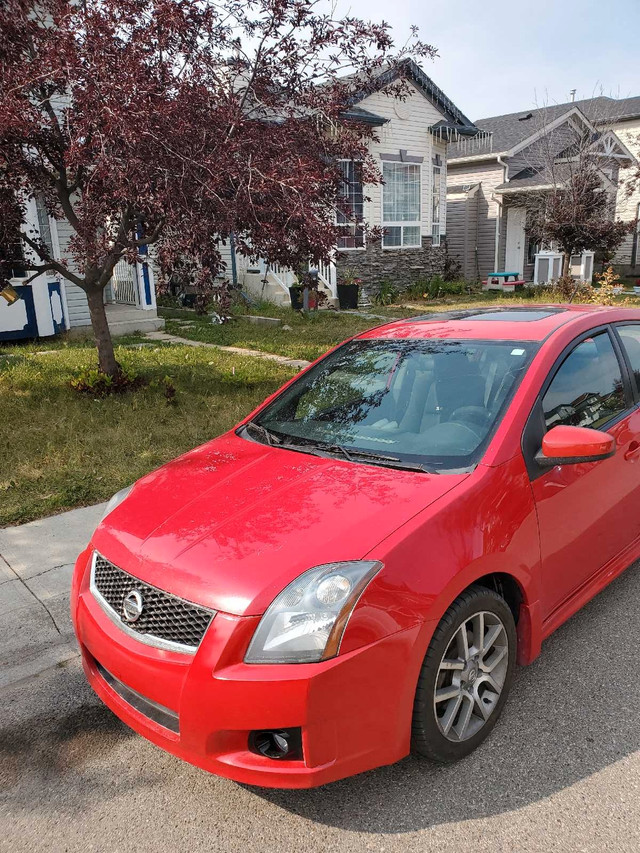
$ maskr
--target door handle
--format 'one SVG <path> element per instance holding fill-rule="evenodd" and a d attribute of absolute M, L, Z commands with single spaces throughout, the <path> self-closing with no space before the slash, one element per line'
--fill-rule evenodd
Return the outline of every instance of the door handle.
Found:
<path fill-rule="evenodd" d="M 624 460 L 630 460 L 640 455 L 640 442 L 633 440 L 624 454 Z"/>

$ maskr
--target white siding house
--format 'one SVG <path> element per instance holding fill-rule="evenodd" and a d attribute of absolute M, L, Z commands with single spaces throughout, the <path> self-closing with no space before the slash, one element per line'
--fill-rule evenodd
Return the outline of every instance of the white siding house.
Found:
<path fill-rule="evenodd" d="M 86 295 L 82 289 L 55 273 L 44 273 L 27 283 L 32 274 L 30 267 L 40 265 L 32 250 L 24 246 L 22 252 L 25 264 L 15 270 L 9 282 L 21 298 L 12 304 L 0 298 L 0 341 L 50 336 L 69 329 L 90 330 L 91 324 Z M 153 270 L 151 264 L 139 263 L 134 266 L 121 262 L 116 268 L 111 282 L 105 290 L 107 318 L 113 334 L 123 334 L 135 331 L 151 331 L 161 327 L 163 322 L 157 315 Z M 37 232 L 56 260 L 66 260 L 73 269 L 68 249 L 74 231 L 66 219 L 56 221 L 47 215 L 43 205 L 33 198 L 27 202 L 27 220 L 23 228 L 30 232 Z"/>
<path fill-rule="evenodd" d="M 633 192 L 629 194 L 627 190 L 633 168 L 627 167 L 620 170 L 616 212 L 617 217 L 624 221 L 636 220 L 636 227 L 634 232 L 627 237 L 616 253 L 615 262 L 621 265 L 626 273 L 640 277 L 640 183 L 636 185 Z M 636 158 L 640 161 L 640 98 L 627 99 L 634 102 L 629 108 L 631 114 L 635 118 L 623 119 L 617 119 L 612 125 L 612 129 Z"/>
<path fill-rule="evenodd" d="M 355 213 L 370 228 L 384 229 L 382 239 L 373 239 L 356 226 L 345 222 L 344 237 L 340 238 L 331 264 L 321 267 L 320 278 L 330 296 L 336 297 L 336 285 L 349 276 L 359 277 L 367 288 L 373 289 L 386 279 L 400 290 L 444 271 L 447 237 L 447 145 L 465 136 L 474 136 L 478 130 L 421 69 L 415 62 L 406 62 L 402 73 L 409 86 L 407 98 L 396 98 L 390 89 L 399 77 L 388 72 L 380 76 L 378 89 L 373 93 L 356 99 L 345 117 L 353 121 L 366 123 L 375 127 L 376 139 L 370 143 L 369 150 L 377 162 L 383 177 L 383 184 L 362 186 L 354 162 L 344 161 L 344 197 Z M 239 279 L 250 290 L 277 301 L 288 301 L 288 286 L 296 282 L 293 272 L 274 267 L 261 269 L 259 273 L 247 274 L 246 265 L 238 258 Z"/>

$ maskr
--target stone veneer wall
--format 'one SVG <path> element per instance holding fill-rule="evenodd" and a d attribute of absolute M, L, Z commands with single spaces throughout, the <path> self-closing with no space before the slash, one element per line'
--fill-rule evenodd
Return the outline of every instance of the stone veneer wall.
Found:
<path fill-rule="evenodd" d="M 340 284 L 343 276 L 347 270 L 362 279 L 363 287 L 373 292 L 382 280 L 387 280 L 401 291 L 419 281 L 426 281 L 437 275 L 442 275 L 444 271 L 446 248 L 444 238 L 440 247 L 432 247 L 430 237 L 422 237 L 422 248 L 408 249 L 382 249 L 381 241 L 370 241 L 365 250 L 340 251 L 336 252 L 336 264 L 337 280 Z"/>

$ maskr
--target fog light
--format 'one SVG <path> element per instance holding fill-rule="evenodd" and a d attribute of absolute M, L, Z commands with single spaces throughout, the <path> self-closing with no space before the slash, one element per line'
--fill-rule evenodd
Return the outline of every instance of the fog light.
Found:
<path fill-rule="evenodd" d="M 252 731 L 249 736 L 249 750 L 274 760 L 302 760 L 302 746 L 301 727 L 284 729 Z"/>

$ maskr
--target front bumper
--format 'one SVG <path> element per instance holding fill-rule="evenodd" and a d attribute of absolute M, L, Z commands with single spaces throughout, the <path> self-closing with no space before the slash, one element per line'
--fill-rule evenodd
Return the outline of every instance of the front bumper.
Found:
<path fill-rule="evenodd" d="M 276 788 L 310 788 L 396 761 L 408 754 L 414 691 L 421 660 L 418 626 L 320 664 L 280 665 L 247 665 L 242 660 L 260 617 L 238 617 L 218 612 L 194 656 L 144 645 L 123 632 L 108 618 L 89 590 L 88 550 L 78 560 L 72 598 L 72 615 L 82 654 L 84 670 L 95 692 L 125 723 L 152 742 L 184 760 L 213 773 L 245 783 Z M 251 730 L 294 728 L 302 728 L 303 760 L 275 760 L 251 752 L 247 746 Z M 141 712 L 145 705 L 131 697 L 135 694 L 165 710 L 169 717 Z M 132 691 L 129 702 L 113 686 L 105 672 Z M 176 719 L 174 730 L 156 720 Z"/>

